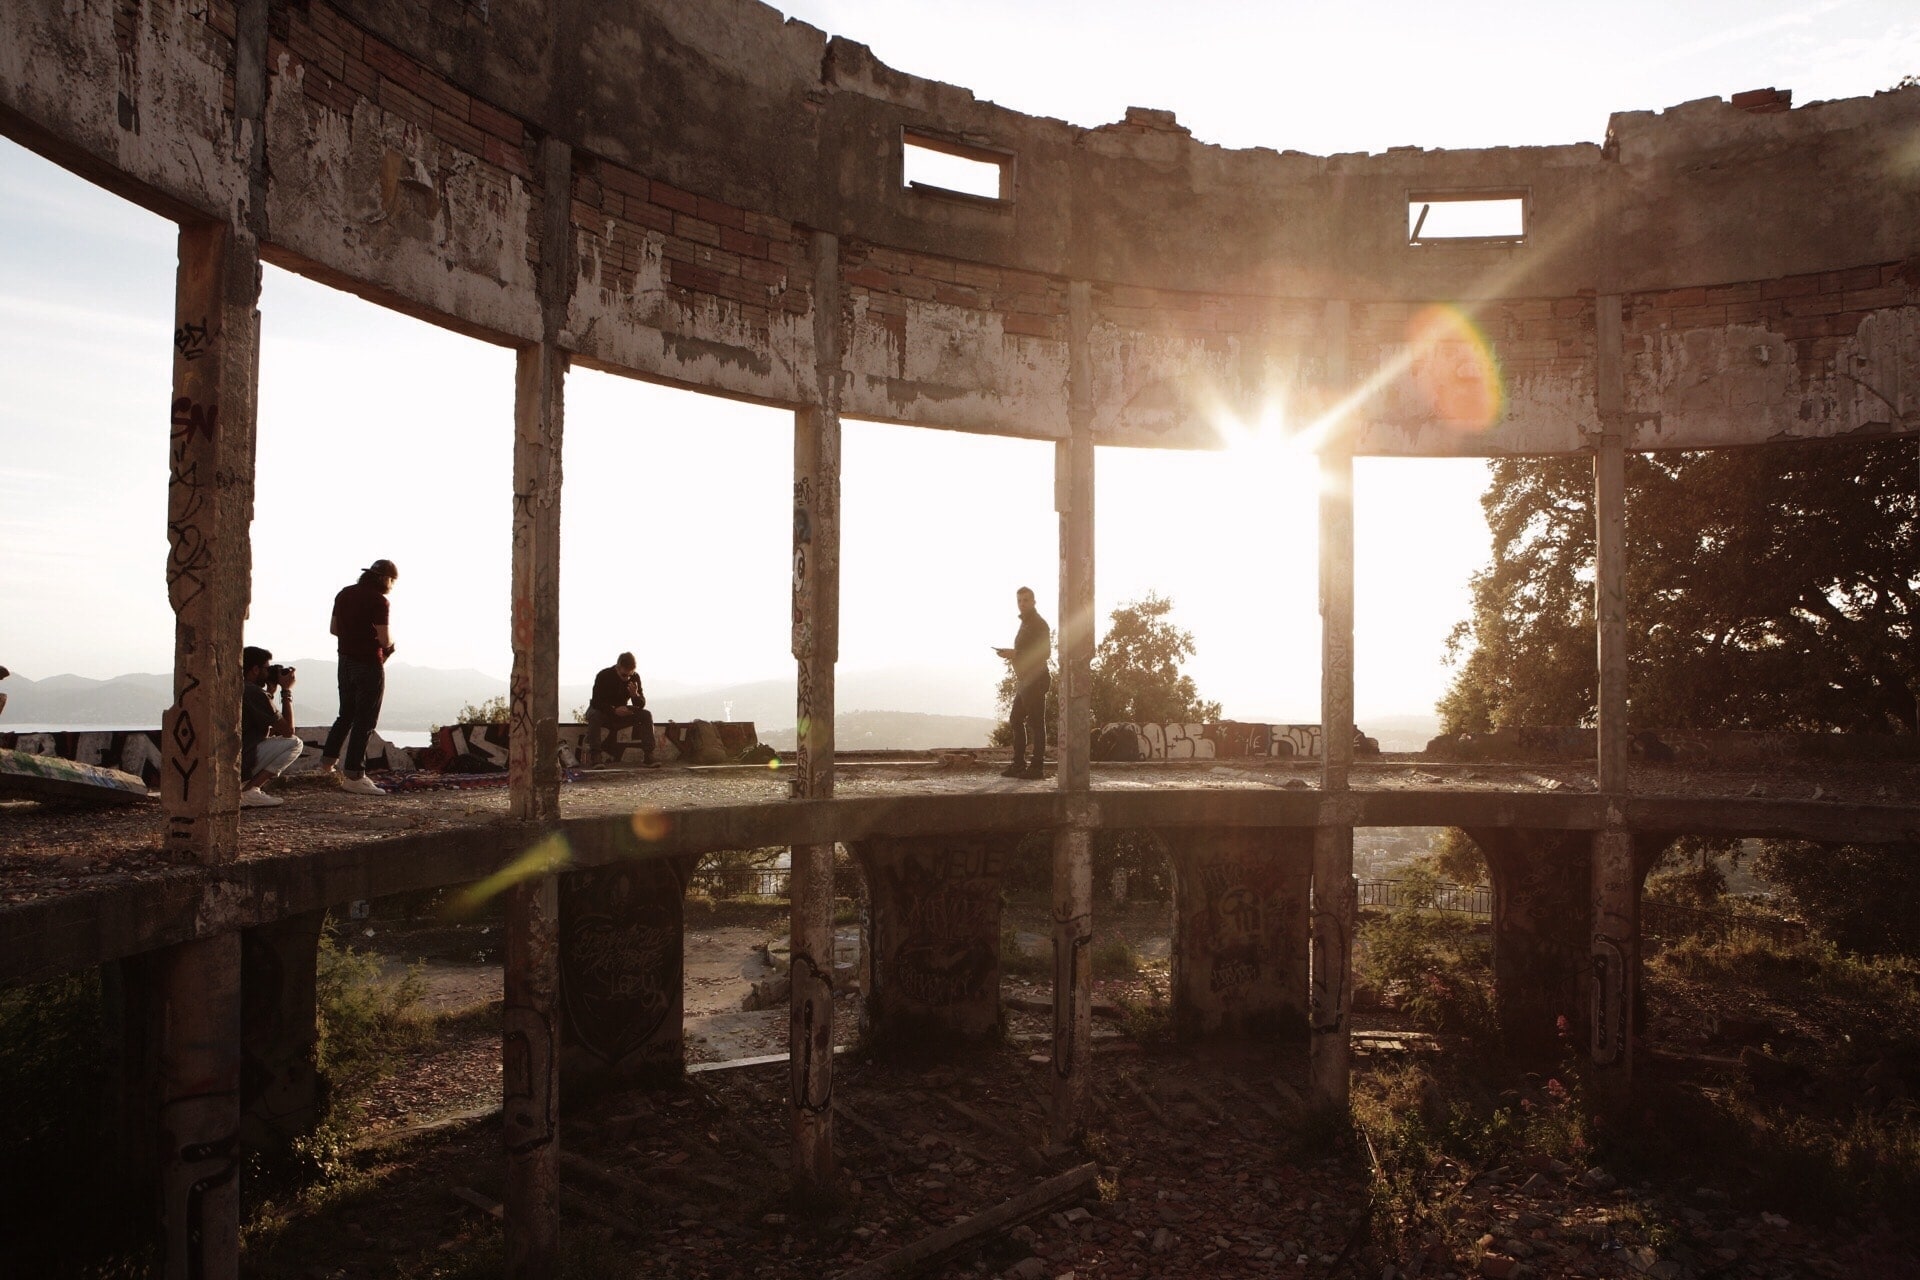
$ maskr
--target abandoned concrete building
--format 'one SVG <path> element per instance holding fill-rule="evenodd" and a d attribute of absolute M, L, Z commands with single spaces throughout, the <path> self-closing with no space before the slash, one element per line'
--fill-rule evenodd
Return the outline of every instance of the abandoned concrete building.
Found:
<path fill-rule="evenodd" d="M 1668 737 L 1643 757 L 1627 715 L 1623 457 L 1920 429 L 1920 88 L 1796 108 L 1774 91 L 1613 116 L 1603 145 L 1321 156 L 1207 146 L 1159 110 L 1093 129 L 1024 116 L 883 66 L 866 50 L 753 3 L 286 0 L 80 4 L 11 0 L 0 6 L 0 132 L 180 226 L 171 415 L 167 586 L 176 617 L 175 700 L 164 722 L 160 816 L 129 810 L 92 819 L 96 842 L 158 840 L 166 868 L 97 887 L 82 867 L 0 909 L 0 982 L 115 964 L 152 1063 L 147 1122 L 171 1277 L 237 1274 L 239 1135 L 298 1116 L 311 1083 L 314 940 L 328 906 L 492 877 L 506 888 L 503 1203 L 510 1273 L 549 1274 L 559 1229 L 562 1081 L 680 1063 L 679 997 L 589 1000 L 593 983 L 655 967 L 675 992 L 687 860 L 712 850 L 792 846 L 791 1175 L 800 1186 L 828 1184 L 836 1171 L 831 916 L 834 844 L 854 849 L 873 892 L 871 1016 L 979 1035 L 998 1010 L 999 972 L 921 973 L 906 930 L 937 927 L 996 954 L 995 839 L 1052 833 L 1054 978 L 1047 1143 L 1075 1135 L 1093 1084 L 1088 965 L 1093 832 L 1141 827 L 1166 833 L 1184 894 L 1256 908 L 1181 914 L 1174 995 L 1191 1027 L 1222 1036 L 1260 1018 L 1294 1018 L 1308 1039 L 1302 1095 L 1337 1108 L 1348 1098 L 1354 828 L 1451 825 L 1471 832 L 1492 865 L 1501 999 L 1518 1021 L 1574 1014 L 1598 1077 L 1631 1078 L 1640 881 L 1659 850 L 1686 833 L 1913 845 L 1920 795 L 1861 781 L 1881 752 L 1777 737 Z M 341 829 L 290 849 L 270 821 L 238 822 L 239 653 L 249 597 L 260 263 L 269 262 L 517 352 L 512 497 L 511 799 L 489 814 L 421 799 L 406 831 Z M 557 770 L 559 530 L 566 371 L 575 364 L 780 407 L 794 414 L 792 637 L 801 732 L 796 768 L 694 793 L 662 813 L 631 788 L 561 788 Z M 1097 448 L 1212 448 L 1215 404 L 1248 411 L 1277 390 L 1319 422 L 1322 744 L 1300 787 L 1145 769 L 1112 787 L 1088 759 Z M 1054 441 L 1062 685 L 1057 787 L 835 777 L 841 417 Z M 1482 759 L 1578 761 L 1572 786 L 1527 771 L 1353 758 L 1353 457 L 1557 454 L 1592 457 L 1597 523 L 1598 728 L 1475 744 Z M 904 180 L 913 148 L 962 157 L 997 175 L 998 192 L 971 195 Z M 1493 402 L 1467 327 L 1418 328 L 1436 303 L 1472 315 L 1504 377 Z M 1510 211 L 1499 230 L 1455 234 L 1446 215 L 1469 203 Z M 937 923 L 907 907 L 930 894 L 951 902 Z"/>

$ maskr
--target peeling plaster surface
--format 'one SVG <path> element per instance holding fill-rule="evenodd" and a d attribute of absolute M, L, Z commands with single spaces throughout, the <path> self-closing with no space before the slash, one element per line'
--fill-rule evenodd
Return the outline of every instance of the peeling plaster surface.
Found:
<path fill-rule="evenodd" d="M 540 323 L 533 267 L 526 259 L 524 230 L 534 215 L 535 194 L 519 177 L 496 170 L 363 100 L 348 119 L 304 98 L 299 70 L 270 77 L 267 122 L 270 167 L 269 220 L 272 240 L 319 267 L 487 330 L 524 341 L 539 340 Z M 297 166 L 276 162 L 290 154 L 304 158 Z"/>
<path fill-rule="evenodd" d="M 274 12 L 264 121 L 236 119 L 223 100 L 256 101 L 218 11 L 162 0 L 127 7 L 80 0 L 15 0 L 0 9 L 0 128 L 164 214 L 221 217 L 258 232 L 265 257 L 461 330 L 516 344 L 542 340 L 538 231 L 552 200 L 569 200 L 570 252 L 559 341 L 585 363 L 796 409 L 837 394 L 849 415 L 1038 439 L 1068 434 L 1068 369 L 1084 361 L 1087 419 L 1102 443 L 1215 448 L 1220 410 L 1247 418 L 1280 401 L 1295 422 L 1351 402 L 1357 453 L 1542 455 L 1587 449 L 1600 428 L 1600 384 L 1621 385 L 1632 448 L 1695 448 L 1847 434 L 1920 432 L 1920 183 L 1920 87 L 1757 115 L 1713 99 L 1613 117 L 1607 144 L 1316 156 L 1214 147 L 1153 111 L 1092 130 L 1009 111 L 957 87 L 912 77 L 753 0 L 499 2 L 483 10 L 372 0 L 319 0 Z M 1529 191 L 1527 243 L 1479 247 L 1406 245 L 1408 192 L 1473 188 Z M 905 128 L 961 139 L 1014 156 L 1016 198 L 967 204 L 901 188 L 896 151 Z M 1473 351 L 1407 335 L 1431 303 L 1467 315 L 1504 366 L 1498 403 L 1476 400 Z M 805 238 L 821 231 L 845 245 L 833 317 L 818 316 Z M 526 147 L 546 135 L 569 144 L 576 191 L 542 191 Z M 1620 368 L 1601 372 L 1595 299 L 1615 297 L 1628 318 Z M 1061 291 L 1090 285 L 1095 307 L 1084 347 L 1070 342 Z M 253 129 L 264 128 L 266 210 L 248 209 Z M 1347 349 L 1348 386 L 1328 382 L 1335 344 Z M 844 351 L 823 370 L 820 333 L 835 332 Z M 1344 335 L 1324 331 L 1330 302 L 1352 318 Z"/>
<path fill-rule="evenodd" d="M 144 6 L 132 46 L 123 57 L 115 35 L 113 5 L 35 0 L 11 0 L 0 8 L 0 103 L 30 120 L 49 123 L 64 143 L 167 198 L 211 216 L 239 218 L 246 198 L 246 151 L 235 143 L 232 116 L 221 107 L 225 72 L 232 47 L 185 4 L 159 3 Z"/>
<path fill-rule="evenodd" d="M 1720 447 L 1758 441 L 1820 438 L 1858 433 L 1903 434 L 1920 430 L 1920 307 L 1900 307 L 1867 313 L 1854 336 L 1841 340 L 1826 367 L 1811 375 L 1797 363 L 1793 346 L 1781 335 L 1761 326 L 1731 325 L 1723 328 L 1660 332 L 1630 348 L 1627 363 L 1627 406 L 1634 423 L 1630 441 L 1635 449 Z"/>

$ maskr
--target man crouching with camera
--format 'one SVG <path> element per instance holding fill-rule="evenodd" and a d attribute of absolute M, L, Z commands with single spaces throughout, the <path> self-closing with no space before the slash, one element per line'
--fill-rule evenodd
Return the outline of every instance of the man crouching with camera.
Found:
<path fill-rule="evenodd" d="M 263 786 L 280 775 L 301 755 L 304 744 L 294 733 L 292 690 L 295 683 L 295 668 L 273 664 L 270 650 L 248 645 L 243 651 L 242 752 L 242 775 L 246 780 L 239 800 L 241 807 L 269 807 L 284 803 L 282 798 L 265 793 Z M 271 691 L 279 690 L 280 706 L 276 714 Z"/>

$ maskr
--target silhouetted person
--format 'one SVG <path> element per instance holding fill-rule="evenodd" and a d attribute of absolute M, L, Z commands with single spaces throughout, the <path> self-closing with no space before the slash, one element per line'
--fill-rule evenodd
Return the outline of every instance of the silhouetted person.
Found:
<path fill-rule="evenodd" d="M 1030 588 L 1020 587 L 1016 595 L 1020 625 L 1012 648 L 998 648 L 995 652 L 1012 663 L 1015 676 L 1015 693 L 1011 709 L 1012 763 L 1002 776 L 1042 778 L 1046 739 L 1045 706 L 1050 681 L 1048 665 L 1051 647 L 1050 625 L 1036 612 L 1034 595 Z M 1032 747 L 1030 762 L 1022 764 L 1028 741 Z"/>
<path fill-rule="evenodd" d="M 387 794 L 363 773 L 368 736 L 375 730 L 384 695 L 384 664 L 395 650 L 389 628 L 389 594 L 397 577 L 397 569 L 391 560 L 379 559 L 362 572 L 357 582 L 341 590 L 335 597 L 330 630 L 338 639 L 339 712 L 323 747 L 322 771 L 332 772 L 344 746 L 346 755 L 341 763 L 341 789 L 355 794 L 380 795 Z"/>
<path fill-rule="evenodd" d="M 586 718 L 588 729 L 587 753 L 592 762 L 608 756 L 617 764 L 625 750 L 619 736 L 622 730 L 632 728 L 646 767 L 656 767 L 653 718 L 646 708 L 643 686 L 637 674 L 637 662 L 632 652 L 622 652 L 614 665 L 601 670 L 596 676 Z"/>
<path fill-rule="evenodd" d="M 239 801 L 241 807 L 265 807 L 281 805 L 283 798 L 264 793 L 264 785 L 283 774 L 302 752 L 303 744 L 294 732 L 292 689 L 296 680 L 294 668 L 273 665 L 271 652 L 258 646 L 246 646 L 243 651 L 242 759 L 243 788 Z M 279 688 L 281 702 L 277 713 L 272 702 L 272 688 Z"/>

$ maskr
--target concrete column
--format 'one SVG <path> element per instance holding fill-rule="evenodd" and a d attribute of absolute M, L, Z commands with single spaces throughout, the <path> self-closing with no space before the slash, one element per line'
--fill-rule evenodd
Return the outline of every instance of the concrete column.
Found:
<path fill-rule="evenodd" d="M 222 224 L 194 224 L 180 229 L 169 458 L 167 584 L 176 622 L 173 705 L 163 714 L 161 791 L 167 853 L 174 862 L 227 863 L 237 854 L 242 629 L 250 598 L 255 411 L 259 330 L 257 251 L 245 233 Z"/>
<path fill-rule="evenodd" d="M 1593 841 L 1591 832 L 1476 828 L 1467 831 L 1486 857 L 1493 889 L 1493 964 L 1496 1007 L 1503 1039 L 1509 1051 L 1528 1059 L 1555 1059 L 1562 1051 L 1560 1019 L 1565 1019 L 1566 1034 L 1578 1036 L 1590 1021 L 1590 891 Z"/>
<path fill-rule="evenodd" d="M 1090 790 L 1091 667 L 1094 649 L 1095 523 L 1095 456 L 1092 431 L 1092 385 L 1088 338 L 1092 316 L 1091 284 L 1080 280 L 1069 284 L 1069 438 L 1056 444 L 1055 498 L 1059 519 L 1060 584 L 1059 589 L 1060 716 L 1056 751 L 1058 786 L 1068 799 L 1069 822 L 1055 833 L 1052 901 L 1054 941 L 1051 1139 L 1057 1144 L 1068 1142 L 1082 1126 L 1091 1091 L 1091 1032 L 1092 834 Z"/>
<path fill-rule="evenodd" d="M 1344 1110 L 1349 1100 L 1351 956 L 1357 907 L 1353 878 L 1352 825 L 1340 800 L 1346 790 L 1353 757 L 1354 712 L 1353 621 L 1353 473 L 1350 430 L 1339 423 L 1320 452 L 1319 588 L 1322 635 L 1323 812 L 1315 831 L 1310 996 L 1310 1087 L 1317 1102 Z M 1338 300 L 1327 303 L 1328 375 L 1336 394 L 1344 393 L 1347 381 L 1348 303 Z"/>
<path fill-rule="evenodd" d="M 816 233 L 811 240 L 818 403 L 795 413 L 792 650 L 797 666 L 797 763 L 790 791 L 795 799 L 830 799 L 834 781 L 835 668 L 839 622 L 840 457 L 840 294 L 838 241 L 832 234 Z M 793 1168 L 798 1189 L 820 1191 L 830 1186 L 835 1167 L 832 1109 L 833 1067 L 833 844 L 794 846 L 791 851 L 790 1125 L 794 1144 Z"/>
<path fill-rule="evenodd" d="M 871 839 L 849 846 L 865 872 L 871 904 L 870 979 L 867 1002 L 872 1041 L 879 1046 L 910 1044 L 923 1050 L 929 1043 L 981 1041 L 998 1029 L 1000 1013 L 1000 952 L 1002 875 L 1006 840 L 987 837 L 945 837 Z"/>
<path fill-rule="evenodd" d="M 565 353 L 549 343 L 522 348 L 517 355 L 511 568 L 513 665 L 510 680 L 509 784 L 511 814 L 522 821 L 550 821 L 559 817 L 558 670 L 561 487 L 564 381 L 568 362 Z"/>
<path fill-rule="evenodd" d="M 259 325 L 259 261 L 253 235 L 242 226 L 191 224 L 180 228 L 169 452 L 167 584 L 176 619 L 173 703 L 162 717 L 164 848 L 177 863 L 222 864 L 237 854 L 242 630 L 250 597 L 250 553 Z M 232 933 L 169 949 L 156 963 L 161 1205 L 169 1277 L 228 1277 L 238 1275 L 238 1155 L 240 1112 L 240 937 Z"/>
<path fill-rule="evenodd" d="M 1627 791 L 1629 750 L 1626 579 L 1626 502 L 1624 473 L 1623 372 L 1620 299 L 1617 295 L 1600 297 L 1597 304 L 1598 348 L 1597 364 L 1598 402 L 1602 428 L 1594 459 L 1596 534 L 1595 614 L 1597 625 L 1598 683 L 1598 780 L 1601 793 L 1618 794 Z"/>
<path fill-rule="evenodd" d="M 316 910 L 245 930 L 241 936 L 242 1008 L 241 1139 L 249 1150 L 278 1150 L 314 1130 L 320 1118 L 321 1093 L 317 1068 L 317 953 L 326 913 Z"/>
<path fill-rule="evenodd" d="M 159 1050 L 162 1214 L 166 1232 L 166 1274 L 169 1278 L 238 1277 L 239 1225 L 238 1200 L 241 1007 L 241 937 L 236 931 L 167 949 L 158 961 L 162 1006 Z"/>
<path fill-rule="evenodd" d="M 1641 876 L 1635 870 L 1633 836 L 1628 832 L 1611 828 L 1595 835 L 1591 883 L 1591 1050 L 1594 1064 L 1606 1070 L 1595 1077 L 1602 1090 L 1622 1088 L 1631 1079 L 1633 1030 L 1630 1017 L 1635 1005 L 1639 963 L 1638 911 Z"/>
<path fill-rule="evenodd" d="M 508 1277 L 518 1280 L 552 1276 L 558 1267 L 558 1049 L 556 1005 L 559 909 L 556 875 L 547 872 L 517 884 L 506 892 L 506 939 L 504 957 L 503 1060 L 503 1138 L 508 1161 L 504 1209 Z"/>
<path fill-rule="evenodd" d="M 536 163 L 545 198 L 539 235 L 542 256 L 537 284 L 542 313 L 543 341 L 520 349 L 516 362 L 511 572 L 511 634 L 513 658 L 509 692 L 510 725 L 509 748 L 510 809 L 514 817 L 531 822 L 558 818 L 558 657 L 562 459 L 566 354 L 557 344 L 565 325 L 573 278 L 569 212 L 572 177 L 571 147 L 549 137 L 538 144 Z"/>
<path fill-rule="evenodd" d="M 1595 604 L 1598 665 L 1598 789 L 1612 801 L 1627 794 L 1630 733 L 1628 699 L 1622 325 L 1620 297 L 1606 294 L 1597 301 L 1597 395 L 1601 426 L 1594 464 L 1596 536 Z M 1622 1092 L 1631 1077 L 1632 1013 L 1637 982 L 1639 876 L 1635 873 L 1632 835 L 1612 822 L 1616 805 L 1609 803 L 1609 828 L 1595 834 L 1591 874 L 1591 1051 L 1594 1063 L 1605 1070 L 1596 1081 L 1604 1091 Z"/>
<path fill-rule="evenodd" d="M 573 273 L 569 216 L 572 175 L 571 148 L 549 137 L 540 141 L 535 162 L 544 194 L 539 279 L 543 341 L 520 351 L 517 362 L 512 563 L 512 635 L 514 663 L 510 687 L 509 800 L 513 815 L 527 822 L 529 843 L 540 839 L 534 824 L 558 818 L 557 687 L 559 528 L 565 353 L 556 345 L 565 323 Z M 558 1267 L 558 1043 L 559 899 L 555 870 L 562 848 L 550 843 L 535 848 L 546 864 L 507 891 L 503 1018 L 503 1139 L 508 1163 L 504 1202 L 507 1275 L 514 1278 L 551 1276 Z"/>
<path fill-rule="evenodd" d="M 1083 281 L 1069 284 L 1070 356 L 1070 436 L 1055 445 L 1055 498 L 1059 521 L 1060 575 L 1058 612 L 1060 689 L 1057 734 L 1058 786 L 1065 792 L 1085 792 L 1090 788 L 1091 664 L 1095 647 L 1095 458 L 1087 333 L 1091 320 L 1091 286 Z"/>
<path fill-rule="evenodd" d="M 1310 832 L 1215 828 L 1169 833 L 1174 880 L 1174 927 L 1172 957 L 1172 1004 L 1175 1026 L 1186 1036 L 1232 1033 L 1304 1035 L 1307 1025 L 1309 898 L 1314 839 Z"/>
<path fill-rule="evenodd" d="M 1050 1138 L 1056 1145 L 1070 1142 L 1080 1130 L 1091 1093 L 1091 975 L 1092 831 L 1087 825 L 1070 822 L 1055 834 L 1052 898 L 1054 956 L 1053 989 L 1052 1087 Z"/>
<path fill-rule="evenodd" d="M 559 889 L 559 957 L 561 1018 L 561 1081 L 569 1096 L 629 1084 L 679 1078 L 684 1067 L 683 1014 L 684 980 L 684 891 L 698 858 L 691 856 L 624 861 L 561 875 Z"/>

